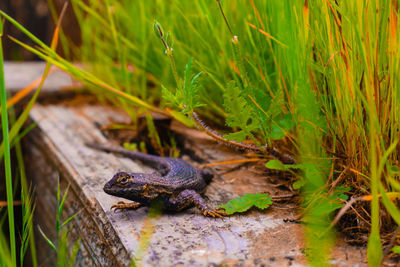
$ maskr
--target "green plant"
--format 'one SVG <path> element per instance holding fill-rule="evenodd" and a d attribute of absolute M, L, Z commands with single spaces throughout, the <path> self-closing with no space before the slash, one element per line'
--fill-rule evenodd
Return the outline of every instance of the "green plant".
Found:
<path fill-rule="evenodd" d="M 237 213 L 245 212 L 251 208 L 252 207 L 256 207 L 259 209 L 263 210 L 269 207 L 272 203 L 272 198 L 267 196 L 269 195 L 268 194 L 264 194 L 259 193 L 255 194 L 246 194 L 241 197 L 236 198 L 231 200 L 225 204 L 219 206 L 218 208 L 222 208 L 228 215 L 231 215 Z"/>
<path fill-rule="evenodd" d="M 3 24 L 4 20 L 0 20 L 0 80 L 1 102 L 2 130 L 3 139 L 0 146 L 0 159 L 4 160 L 4 164 L 6 175 L 7 203 L 7 213 L 0 219 L 0 225 L 2 230 L 5 219 L 8 217 L 9 225 L 9 237 L 7 238 L 4 232 L 0 230 L 0 266 L 11 266 L 24 265 L 26 252 L 30 247 L 31 261 L 32 266 L 38 266 L 36 256 L 36 249 L 33 228 L 33 214 L 35 207 L 32 195 L 32 191 L 29 186 L 26 177 L 20 141 L 36 124 L 28 125 L 25 129 L 21 130 L 27 119 L 30 111 L 36 101 L 51 66 L 47 64 L 43 75 L 38 82 L 35 81 L 19 93 L 8 100 L 4 82 L 3 57 L 1 44 Z M 19 257 L 19 263 L 17 260 L 17 251 L 16 232 L 14 228 L 16 221 L 13 207 L 20 202 L 22 209 L 22 225 L 19 235 L 20 240 Z M 39 86 L 18 118 L 16 118 L 13 105 L 36 86 Z M 17 169 L 12 177 L 11 174 L 10 149 L 15 147 L 17 162 Z M 21 191 L 21 201 L 15 201 L 14 197 L 20 181 Z M 55 49 L 57 42 L 57 28 L 53 38 L 52 49 Z M 10 120 L 11 129 L 9 130 L 8 116 Z"/>
<path fill-rule="evenodd" d="M 18 133 L 21 126 L 27 118 L 22 115 L 16 121 L 13 109 L 9 114 L 8 110 L 13 105 L 8 105 L 6 89 L 4 83 L 3 57 L 1 43 L 3 21 L 0 21 L 0 79 L 2 128 L 3 138 L 1 146 L 3 150 L 0 153 L 0 158 L 4 159 L 4 164 L 6 175 L 7 203 L 7 213 L 2 218 L 0 225 L 3 226 L 4 218 L 8 217 L 9 227 L 9 237 L 8 239 L 2 231 L 0 233 L 0 265 L 13 266 L 17 266 L 17 245 L 14 225 L 15 225 L 14 209 L 13 209 L 15 201 L 13 195 L 16 191 L 12 189 L 12 184 L 14 180 L 14 188 L 18 179 L 13 179 L 11 175 L 10 149 L 15 146 L 17 154 L 17 159 L 19 171 L 13 176 L 20 179 L 21 185 L 22 226 L 20 237 L 19 264 L 23 265 L 26 252 L 29 246 L 31 251 L 32 265 L 37 267 L 36 253 L 32 226 L 32 222 L 34 206 L 32 199 L 32 193 L 27 184 L 23 162 L 21 149 L 19 141 L 32 127 L 28 127 L 22 133 Z M 8 127 L 8 117 L 10 113 L 12 127 L 10 133 Z M 30 101 L 35 101 L 35 99 Z"/>
<path fill-rule="evenodd" d="M 56 225 L 56 235 L 57 239 L 55 242 L 51 241 L 39 227 L 39 231 L 45 239 L 48 244 L 55 250 L 57 259 L 57 266 L 74 266 L 75 259 L 78 252 L 80 243 L 80 239 L 76 240 L 69 254 L 69 247 L 68 236 L 72 228 L 73 227 L 66 228 L 69 223 L 80 213 L 78 212 L 71 216 L 64 221 L 62 219 L 63 210 L 65 202 L 68 193 L 69 185 L 64 193 L 61 199 L 61 193 L 60 184 L 58 181 L 57 194 L 57 202 Z"/>
<path fill-rule="evenodd" d="M 393 251 L 395 253 L 400 254 L 400 246 L 395 246 L 390 250 Z"/>
<path fill-rule="evenodd" d="M 9 225 L 11 261 L 12 265 L 16 267 L 16 246 L 15 237 L 14 218 L 13 197 L 11 169 L 10 148 L 10 144 L 8 124 L 7 101 L 7 94 L 5 86 L 4 78 L 3 59 L 3 50 L 1 45 L 3 32 L 3 21 L 0 21 L 0 91 L 1 111 L 2 129 L 3 139 L 2 154 L 4 155 L 5 173 L 6 180 L 7 200 L 7 210 Z"/>
<path fill-rule="evenodd" d="M 267 167 L 291 171 L 299 180 L 293 185 L 303 193 L 308 249 L 307 255 L 313 265 L 324 265 L 327 261 L 333 233 L 325 230 L 330 227 L 331 214 L 322 214 L 313 203 L 322 203 L 326 206 L 337 200 L 347 201 L 337 193 L 343 184 L 352 188 L 346 195 L 356 197 L 368 195 L 371 207 L 355 206 L 366 221 L 371 221 L 371 235 L 368 246 L 368 256 L 370 265 L 380 265 L 382 252 L 380 231 L 394 232 L 394 223 L 400 225 L 400 211 L 390 196 L 400 192 L 400 173 L 396 165 L 399 157 L 399 75 L 399 0 L 315 1 L 264 1 L 258 0 L 221 2 L 213 0 L 205 1 L 111 1 L 91 1 L 73 0 L 73 4 L 82 28 L 83 45 L 78 58 L 87 64 L 88 71 L 79 70 L 36 40 L 41 49 L 26 48 L 70 73 L 91 87 L 101 99 L 106 99 L 123 107 L 133 119 L 147 109 L 169 115 L 190 125 L 183 113 L 196 120 L 195 108 L 207 122 L 220 126 L 225 133 L 221 140 L 241 141 L 247 138 L 262 151 L 267 147 L 273 147 L 277 140 L 283 140 L 285 150 L 296 154 L 296 165 L 268 163 Z M 170 30 L 165 32 L 158 22 L 154 24 L 154 17 Z M 329 210 L 340 208 L 341 203 L 336 203 Z M 165 49 L 159 49 L 160 38 Z M 131 103 L 140 109 L 133 110 Z M 183 80 L 178 76 L 185 73 Z M 201 72 L 201 76 L 192 75 Z"/>

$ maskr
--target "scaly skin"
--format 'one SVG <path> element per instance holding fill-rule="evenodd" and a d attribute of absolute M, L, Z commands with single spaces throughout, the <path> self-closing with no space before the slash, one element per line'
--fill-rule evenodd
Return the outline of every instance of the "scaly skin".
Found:
<path fill-rule="evenodd" d="M 108 152 L 117 153 L 130 158 L 141 161 L 157 170 L 157 172 L 149 174 L 120 172 L 116 173 L 113 177 L 104 187 L 104 191 L 108 194 L 124 198 L 135 202 L 132 203 L 125 203 L 121 201 L 111 207 L 116 210 L 129 209 L 135 209 L 143 205 L 148 205 L 154 201 L 161 201 L 165 210 L 174 211 L 180 211 L 190 207 L 195 206 L 201 211 L 204 216 L 216 217 L 220 218 L 226 214 L 222 209 L 210 209 L 201 195 L 212 178 L 212 173 L 206 170 L 195 168 L 185 161 L 181 159 L 162 157 L 127 150 L 120 148 L 114 148 L 95 143 L 88 143 L 87 146 L 98 150 Z"/>

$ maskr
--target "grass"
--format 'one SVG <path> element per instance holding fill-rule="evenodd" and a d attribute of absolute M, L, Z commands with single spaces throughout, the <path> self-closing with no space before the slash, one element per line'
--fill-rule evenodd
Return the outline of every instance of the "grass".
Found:
<path fill-rule="evenodd" d="M 224 18 L 219 11 L 218 1 L 204 1 L 200 3 L 176 2 L 165 4 L 159 1 L 127 3 L 123 1 L 105 4 L 99 1 L 89 6 L 80 1 L 74 1 L 83 29 L 83 47 L 80 57 L 84 62 L 89 62 L 91 71 L 111 80 L 115 86 L 165 107 L 164 95 L 170 103 L 188 101 L 184 108 L 177 103 L 172 106 L 178 110 L 190 109 L 187 103 L 207 104 L 207 109 L 201 109 L 202 115 L 219 124 L 227 123 L 233 133 L 225 137 L 241 141 L 248 138 L 259 144 L 270 143 L 275 139 L 289 139 L 303 171 L 300 176 L 307 214 L 304 218 L 309 221 L 322 220 L 308 229 L 308 247 L 317 246 L 317 252 L 327 251 L 326 255 L 318 259 L 310 255 L 311 262 L 323 262 L 327 260 L 331 238 L 326 239 L 326 249 L 321 249 L 318 239 L 332 216 L 313 207 L 313 203 L 320 203 L 339 185 L 351 186 L 350 195 L 371 194 L 371 208 L 363 208 L 362 218 L 371 216 L 371 236 L 368 247 L 370 265 L 378 265 L 381 261 L 382 241 L 379 237 L 379 216 L 383 211 L 377 195 L 399 191 L 397 170 L 395 163 L 398 156 L 398 79 L 395 74 L 398 69 L 398 1 L 354 1 L 350 2 L 316 1 L 295 2 L 279 1 L 252 1 L 223 5 L 228 23 L 236 22 L 230 27 L 226 27 Z M 202 72 L 201 89 L 191 97 L 197 97 L 197 103 L 184 98 L 174 98 L 170 96 L 188 96 L 181 87 L 182 79 L 176 78 L 189 58 L 194 58 L 193 70 Z M 166 29 L 164 47 L 169 57 L 174 56 L 169 65 L 167 56 L 154 45 L 157 41 L 151 33 L 149 25 L 155 17 Z M 398 223 L 398 210 L 387 197 L 385 207 L 392 211 L 385 219 L 385 231 L 394 231 L 392 218 Z M 149 75 L 156 84 L 161 84 L 168 90 L 147 90 Z M 112 49 L 113 42 L 107 40 L 116 36 L 123 45 L 119 50 Z M 121 51 L 125 57 L 125 65 L 116 65 L 115 60 Z M 113 23 L 108 22 L 102 12 L 112 9 Z M 130 85 L 126 84 L 130 64 L 137 68 L 130 72 Z M 113 25 L 113 37 L 105 33 Z M 227 86 L 231 79 L 235 83 Z M 95 35 L 87 33 L 95 31 Z M 235 93 L 235 99 L 230 98 Z"/>
<path fill-rule="evenodd" d="M 6 183 L 7 201 L 7 211 L 8 215 L 9 225 L 11 260 L 12 265 L 16 266 L 16 244 L 15 237 L 14 216 L 13 193 L 12 185 L 11 162 L 10 150 L 9 133 L 8 124 L 7 101 L 7 94 L 5 86 L 4 74 L 3 59 L 3 51 L 1 42 L 3 33 L 3 23 L 1 20 L 0 25 L 0 91 L 1 111 L 2 129 L 3 137 L 4 159 Z"/>
<path fill-rule="evenodd" d="M 23 46 L 87 84 L 98 96 L 124 108 L 135 124 L 137 116 L 150 110 L 171 116 L 189 125 L 196 125 L 184 116 L 191 118 L 195 110 L 209 123 L 224 129 L 223 138 L 238 142 L 249 141 L 265 152 L 278 143 L 283 151 L 295 155 L 297 164 L 292 166 L 266 164 L 282 170 L 299 169 L 295 173 L 298 179 L 293 186 L 302 192 L 308 257 L 313 265 L 324 265 L 328 260 L 333 241 L 332 223 L 333 211 L 341 208 L 349 196 L 356 212 L 347 212 L 347 219 L 338 225 L 344 229 L 350 226 L 355 239 L 368 233 L 368 261 L 371 266 L 379 266 L 383 259 L 383 247 L 389 244 L 389 238 L 400 224 L 399 195 L 400 189 L 399 150 L 399 61 L 399 0 L 311 1 L 267 1 L 255 0 L 226 2 L 213 0 L 201 1 L 90 1 L 72 0 L 73 6 L 81 26 L 83 42 L 82 47 L 72 49 L 76 57 L 86 65 L 86 71 L 81 70 L 54 53 L 52 49 L 31 36 L 40 49 Z M 3 14 L 14 26 L 19 24 Z"/>
<path fill-rule="evenodd" d="M 73 266 L 79 249 L 80 243 L 79 237 L 75 242 L 71 249 L 69 247 L 70 245 L 68 240 L 68 236 L 72 229 L 72 225 L 67 229 L 68 224 L 72 221 L 79 212 L 73 215 L 68 218 L 63 222 L 62 221 L 63 208 L 68 194 L 69 186 L 67 188 L 64 193 L 61 199 L 61 194 L 60 181 L 58 181 L 57 194 L 57 211 L 55 220 L 56 230 L 56 240 L 54 241 L 47 237 L 40 227 L 39 228 L 40 233 L 49 245 L 55 250 L 56 256 L 57 261 L 56 266 L 61 267 L 69 266 Z"/>
<path fill-rule="evenodd" d="M 0 266 L 22 266 L 27 264 L 25 257 L 29 247 L 31 259 L 28 262 L 33 266 L 38 266 L 37 258 L 37 254 L 33 229 L 33 214 L 35 207 L 32 190 L 31 190 L 26 177 L 24 162 L 20 141 L 36 124 L 28 125 L 24 130 L 22 128 L 26 121 L 30 111 L 36 101 L 45 80 L 49 72 L 51 64 L 47 64 L 43 75 L 39 81 L 35 81 L 8 100 L 5 86 L 4 77 L 2 41 L 3 20 L 0 20 L 0 90 L 2 133 L 3 138 L 0 147 L 0 159 L 3 160 L 6 180 L 7 202 L 7 211 L 0 219 Z M 58 212 L 56 217 L 58 238 L 57 257 L 57 266 L 73 266 L 74 261 L 79 247 L 78 240 L 69 254 L 68 251 L 68 238 L 69 230 L 61 233 L 61 229 L 65 227 L 75 216 L 69 218 L 61 224 L 61 216 L 66 195 L 65 192 L 63 198 L 60 202 L 60 188 L 58 188 L 57 202 L 59 206 Z M 16 118 L 12 107 L 37 86 L 39 86 L 20 115 Z M 15 225 L 19 223 L 14 212 L 14 207 L 18 202 L 21 206 L 21 228 L 16 231 Z M 10 150 L 15 147 L 17 163 L 17 171 L 12 175 L 11 155 Z M 57 45 L 58 32 L 59 26 L 57 26 L 54 36 L 51 49 L 55 49 Z M 9 237 L 3 231 L 5 220 L 8 216 L 8 228 Z M 15 201 L 14 196 L 21 195 L 21 201 Z M 18 187 L 22 190 L 20 194 L 15 194 Z M 20 30 L 25 30 L 21 26 Z M 10 125 L 8 118 L 10 118 Z"/>

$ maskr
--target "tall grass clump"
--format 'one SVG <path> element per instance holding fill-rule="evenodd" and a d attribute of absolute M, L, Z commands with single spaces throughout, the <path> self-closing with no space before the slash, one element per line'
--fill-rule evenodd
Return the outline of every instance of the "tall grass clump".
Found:
<path fill-rule="evenodd" d="M 394 220 L 399 226 L 399 209 L 394 206 L 398 199 L 399 186 L 398 179 L 399 139 L 399 79 L 396 74 L 399 70 L 398 35 L 398 1 L 341 1 L 339 5 L 327 2 L 323 5 L 315 5 L 313 11 L 318 8 L 321 12 L 315 12 L 312 28 L 315 36 L 315 60 L 322 69 L 318 79 L 319 83 L 318 92 L 322 95 L 323 107 L 329 124 L 327 146 L 332 155 L 336 155 L 334 170 L 343 172 L 347 183 L 354 187 L 355 195 L 366 194 L 371 196 L 371 206 L 361 211 L 360 217 L 370 219 L 371 225 L 368 246 L 368 258 L 371 265 L 376 266 L 380 264 L 382 252 L 380 230 L 387 233 L 395 230 Z M 380 209 L 380 197 L 383 205 Z M 359 224 L 360 229 L 365 224 Z M 387 195 L 391 194 L 391 201 Z"/>
<path fill-rule="evenodd" d="M 351 190 L 349 194 L 360 201 L 355 203 L 356 212 L 346 214 L 350 222 L 341 224 L 343 228 L 349 227 L 359 229 L 347 232 L 360 240 L 356 233 L 369 234 L 369 262 L 375 266 L 381 261 L 382 249 L 379 232 L 392 233 L 399 222 L 399 211 L 393 201 L 397 201 L 399 188 L 397 163 L 399 156 L 398 138 L 399 88 L 397 73 L 399 65 L 398 43 L 398 1 L 268 1 L 250 1 L 243 3 L 231 2 L 222 6 L 232 27 L 226 27 L 215 1 L 196 3 L 151 1 L 145 5 L 141 2 L 99 2 L 86 6 L 81 1 L 74 1 L 85 14 L 80 16 L 84 39 L 82 58 L 89 60 L 94 71 L 113 73 L 109 68 L 116 70 L 112 78 L 117 86 L 156 104 L 160 99 L 160 90 L 147 90 L 149 81 L 163 84 L 173 94 L 178 94 L 180 85 L 174 79 L 174 68 L 168 68 L 168 57 L 155 47 L 149 24 L 156 17 L 170 32 L 165 42 L 172 47 L 178 71 L 190 58 L 194 58 L 194 68 L 202 73 L 201 90 L 197 92 L 198 104 L 207 103 L 207 110 L 202 109 L 202 115 L 217 121 L 226 121 L 234 133 L 225 137 L 241 141 L 248 138 L 261 145 L 283 137 L 291 141 L 291 150 L 296 153 L 302 171 L 296 187 L 302 189 L 307 221 L 309 247 L 322 251 L 319 241 L 330 221 L 332 211 L 339 208 L 346 197 L 339 192 Z M 117 31 L 112 36 L 102 32 L 94 37 L 90 33 L 98 23 Z M 131 84 L 126 85 L 129 62 L 133 65 Z M 103 55 L 107 53 L 108 65 L 97 64 Z M 100 21 L 105 10 L 113 22 Z M 111 49 L 117 39 L 121 43 L 119 51 Z M 310 259 L 321 263 L 328 258 L 313 259 L 310 252 Z M 325 243 L 328 249 L 331 240 L 328 236 Z M 113 38 L 113 42 L 104 42 L 104 38 Z M 118 56 L 125 59 L 116 64 Z M 320 200 L 327 200 L 322 206 Z"/>
<path fill-rule="evenodd" d="M 0 159 L 4 164 L 7 199 L 6 205 L 7 209 L 3 216 L 0 217 L 0 266 L 21 266 L 25 265 L 38 266 L 37 254 L 33 229 L 33 217 L 35 206 L 32 189 L 28 182 L 26 175 L 22 149 L 20 141 L 36 124 L 31 124 L 23 128 L 28 118 L 29 113 L 37 99 L 46 78 L 50 70 L 50 64 L 47 64 L 43 75 L 38 79 L 7 100 L 7 93 L 4 80 L 3 55 L 2 45 L 3 27 L 4 20 L 0 19 L 0 95 L 2 130 L 2 138 L 0 146 Z M 60 198 L 60 188 L 58 188 L 57 202 L 58 204 L 58 212 L 56 218 L 56 229 L 59 237 L 58 241 L 59 247 L 56 248 L 57 254 L 57 266 L 73 266 L 79 246 L 78 240 L 68 254 L 68 235 L 70 230 L 66 231 L 61 230 L 73 219 L 75 215 L 67 219 L 61 224 L 61 216 L 66 196 L 66 191 L 61 201 Z M 33 95 L 17 118 L 13 106 L 17 103 L 37 86 L 38 87 Z M 14 147 L 17 161 L 16 169 L 12 174 L 11 154 L 10 150 Z M 57 25 L 53 38 L 50 50 L 54 51 L 57 46 L 58 32 L 60 25 Z M 25 33 L 35 41 L 40 42 L 23 27 L 16 23 L 16 27 Z M 8 220 L 8 231 L 3 232 L 6 217 Z M 0 10 L 0 13 L 15 23 L 15 21 Z M 15 210 L 21 210 L 21 216 L 16 216 Z M 4 205 L 3 201 L 0 201 L 0 211 L 2 211 Z M 29 249 L 30 255 L 30 259 L 26 259 L 26 255 Z M 14 205 L 20 205 L 21 209 L 14 209 Z M 15 200 L 19 195 L 22 200 Z M 17 229 L 15 225 L 22 225 Z M 60 21 L 63 15 L 61 13 Z M 20 189 L 20 193 L 16 191 Z M 21 218 L 21 222 L 17 221 Z"/>
<path fill-rule="evenodd" d="M 39 49 L 21 45 L 70 73 L 91 87 L 98 96 L 124 108 L 135 122 L 136 116 L 149 110 L 172 116 L 190 125 L 182 114 L 192 118 L 202 129 L 209 130 L 208 126 L 198 122 L 196 111 L 209 123 L 223 129 L 224 135 L 216 136 L 221 140 L 256 145 L 261 156 L 286 152 L 297 159 L 287 164 L 272 161 L 267 164 L 268 168 L 292 171 L 298 178 L 292 187 L 302 192 L 308 258 L 313 265 L 325 265 L 328 261 L 333 239 L 332 227 L 336 225 L 356 242 L 362 243 L 363 235 L 369 235 L 368 248 L 368 261 L 373 266 L 379 265 L 384 257 L 383 246 L 387 246 L 400 220 L 398 202 L 400 194 L 399 147 L 399 52 L 399 0 L 318 1 L 314 0 L 290 1 L 273 0 L 223 1 L 218 0 L 196 1 L 115 1 L 111 0 L 95 1 L 72 0 L 73 6 L 81 26 L 83 44 L 73 52 L 86 66 L 86 71 L 80 70 L 38 41 Z M 333 220 L 333 211 L 341 209 Z"/>
<path fill-rule="evenodd" d="M 3 21 L 0 21 L 0 81 L 1 103 L 2 136 L 0 158 L 4 164 L 7 199 L 7 209 L 0 221 L 0 266 L 16 266 L 24 264 L 26 254 L 29 247 L 31 256 L 30 262 L 32 266 L 37 266 L 36 251 L 34 240 L 32 224 L 34 205 L 32 199 L 32 193 L 27 183 L 20 144 L 20 140 L 26 133 L 26 131 L 18 132 L 23 123 L 21 116 L 15 121 L 15 115 L 12 109 L 8 110 L 11 106 L 11 102 L 16 99 L 7 100 L 7 94 L 5 86 L 4 78 L 2 38 Z M 18 169 L 12 176 L 11 153 L 10 151 L 15 145 L 17 152 L 17 162 Z M 21 205 L 22 215 L 21 213 L 22 226 L 18 232 L 15 226 L 17 221 L 18 215 L 16 216 L 14 205 Z M 22 201 L 15 201 L 15 188 L 20 182 L 21 193 L 16 195 L 20 195 Z M 8 220 L 8 231 L 3 232 L 6 217 Z M 9 125 L 9 117 L 11 122 Z M 8 128 L 11 124 L 11 129 Z"/>

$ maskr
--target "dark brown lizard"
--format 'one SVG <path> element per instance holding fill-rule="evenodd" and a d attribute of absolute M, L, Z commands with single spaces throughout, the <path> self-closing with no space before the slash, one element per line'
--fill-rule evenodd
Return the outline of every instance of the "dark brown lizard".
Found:
<path fill-rule="evenodd" d="M 117 153 L 135 160 L 139 160 L 153 168 L 157 171 L 150 174 L 138 173 L 120 172 L 116 173 L 110 181 L 105 184 L 104 191 L 108 194 L 124 198 L 135 202 L 129 203 L 119 202 L 111 207 L 117 209 L 135 209 L 143 205 L 148 205 L 154 201 L 162 201 L 164 210 L 173 211 L 180 211 L 190 207 L 195 206 L 206 216 L 221 217 L 227 214 L 220 208 L 214 209 L 208 207 L 204 199 L 201 195 L 212 178 L 213 174 L 207 170 L 196 168 L 185 161 L 181 159 L 151 155 L 119 148 L 110 147 L 95 143 L 86 143 L 88 147 L 107 152 Z"/>

